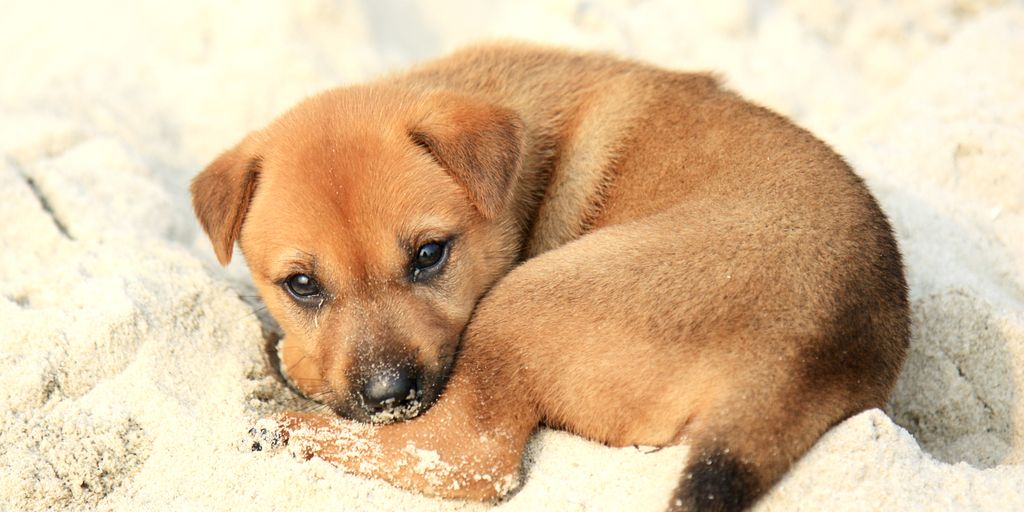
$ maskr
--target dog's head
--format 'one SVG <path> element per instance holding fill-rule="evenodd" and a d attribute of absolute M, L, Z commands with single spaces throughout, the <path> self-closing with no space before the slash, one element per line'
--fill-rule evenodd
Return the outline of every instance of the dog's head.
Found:
<path fill-rule="evenodd" d="M 285 354 L 284 366 L 303 366 L 305 374 L 291 376 L 298 387 L 344 416 L 364 421 L 410 418 L 426 409 L 438 397 L 450 372 L 462 332 L 479 298 L 511 265 L 517 255 L 517 226 L 508 213 L 520 167 L 524 131 L 519 117 L 510 110 L 469 97 L 443 92 L 414 93 L 375 87 L 334 90 L 306 100 L 261 131 L 255 132 L 211 163 L 192 183 L 194 209 L 222 264 L 229 263 L 237 239 L 262 298 L 286 334 L 285 341 L 299 356 Z"/>

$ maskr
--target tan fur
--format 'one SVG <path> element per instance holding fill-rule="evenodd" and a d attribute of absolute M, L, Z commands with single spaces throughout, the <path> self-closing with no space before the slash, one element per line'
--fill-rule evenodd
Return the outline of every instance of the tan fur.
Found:
<path fill-rule="evenodd" d="M 224 263 L 237 237 L 266 304 L 286 333 L 282 354 L 288 374 L 302 392 L 358 419 L 351 380 L 387 362 L 412 361 L 424 368 L 425 400 L 437 403 L 417 418 L 351 434 L 351 424 L 333 418 L 290 413 L 279 418 L 292 443 L 310 442 L 309 454 L 401 486 L 447 497 L 491 499 L 508 491 L 530 433 L 541 421 L 611 445 L 691 443 L 695 448 L 669 508 L 726 510 L 747 507 L 763 494 L 830 426 L 858 411 L 884 404 L 904 358 L 909 335 L 906 290 L 900 258 L 887 221 L 861 182 L 827 146 L 785 119 L 723 90 L 711 76 L 671 72 L 616 58 L 518 45 L 475 47 L 367 85 L 332 90 L 307 100 L 218 159 L 192 184 L 196 211 Z M 428 285 L 406 280 L 410 246 L 455 235 L 445 274 Z M 281 288 L 281 280 L 298 271 L 314 273 L 330 293 L 313 312 L 300 309 Z M 433 468 L 418 467 L 416 449 L 436 451 L 442 463 Z"/>

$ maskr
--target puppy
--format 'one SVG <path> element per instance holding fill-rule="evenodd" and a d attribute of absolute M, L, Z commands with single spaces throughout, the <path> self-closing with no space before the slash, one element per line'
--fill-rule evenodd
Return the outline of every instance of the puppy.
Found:
<path fill-rule="evenodd" d="M 286 334 L 281 349 L 285 373 L 301 392 L 326 404 L 344 419 L 286 412 L 277 418 L 271 437 L 352 471 L 436 496 L 491 500 L 514 488 L 525 443 L 541 422 L 612 446 L 690 444 L 689 460 L 667 507 L 674 510 L 738 510 L 755 503 L 829 427 L 859 411 L 885 404 L 908 348 L 908 296 L 900 256 L 888 222 L 861 180 L 826 145 L 786 119 L 724 90 L 708 75 L 673 72 L 608 56 L 508 44 L 475 47 L 373 83 L 331 90 L 307 99 L 218 158 L 192 182 L 193 205 L 221 263 L 227 264 L 238 240 L 260 294 Z"/>

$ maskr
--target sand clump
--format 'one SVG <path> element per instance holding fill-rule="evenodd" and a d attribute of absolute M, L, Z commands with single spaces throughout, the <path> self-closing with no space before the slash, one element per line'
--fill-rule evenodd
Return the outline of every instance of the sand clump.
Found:
<path fill-rule="evenodd" d="M 914 319 L 911 355 L 889 406 L 857 415 L 830 431 L 760 505 L 758 510 L 1024 510 L 1024 171 L 1024 65 L 1024 4 L 1007 1 L 930 0 L 922 2 L 760 1 L 649 1 L 467 2 L 321 1 L 241 6 L 231 2 L 174 3 L 95 1 L 7 5 L 0 27 L 4 80 L 0 80 L 0 462 L 0 510 L 230 510 L 251 508 L 425 510 L 484 509 L 485 505 L 434 500 L 344 473 L 320 460 L 303 461 L 285 452 L 252 454 L 245 433 L 260 417 L 305 406 L 272 374 L 265 349 L 274 337 L 259 317 L 243 261 L 221 270 L 191 215 L 187 180 L 218 153 L 304 96 L 335 84 L 357 82 L 482 37 L 506 36 L 611 50 L 671 67 L 716 70 L 736 91 L 794 118 L 835 147 L 860 172 L 891 217 L 907 264 Z M 511 510 L 659 510 L 666 503 L 687 452 L 686 445 L 658 450 L 605 448 L 563 432 L 541 430 L 529 444 L 522 487 L 498 507 Z M 439 463 L 423 453 L 424 468 Z"/>

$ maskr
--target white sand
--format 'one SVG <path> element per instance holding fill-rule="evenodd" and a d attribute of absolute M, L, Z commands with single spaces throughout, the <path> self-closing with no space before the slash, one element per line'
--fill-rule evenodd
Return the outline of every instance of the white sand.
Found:
<path fill-rule="evenodd" d="M 266 372 L 260 323 L 239 295 L 253 294 L 242 263 L 220 271 L 189 210 L 186 183 L 214 155 L 303 96 L 335 84 L 355 82 L 484 36 L 504 35 L 613 50 L 673 67 L 719 70 L 738 91 L 795 118 L 845 154 L 871 186 L 894 221 L 908 266 L 915 312 L 914 348 L 887 414 L 869 410 L 832 430 L 761 504 L 759 510 L 1024 510 L 1024 5 L 1019 2 L 935 0 L 911 2 L 794 0 L 776 5 L 761 1 L 715 0 L 686 4 L 674 1 L 428 2 L 410 9 L 397 0 L 353 2 L 195 2 L 65 2 L 5 2 L 0 19 L 0 398 L 0 510 L 66 508 L 191 510 L 206 509 L 370 510 L 480 508 L 427 499 L 342 473 L 326 463 L 247 453 L 239 443 L 252 420 L 297 403 Z M 542 431 L 531 444 L 526 485 L 504 507 L 514 510 L 660 510 L 687 451 L 682 446 L 647 454 L 634 449 L 609 449 L 560 432 Z"/>

